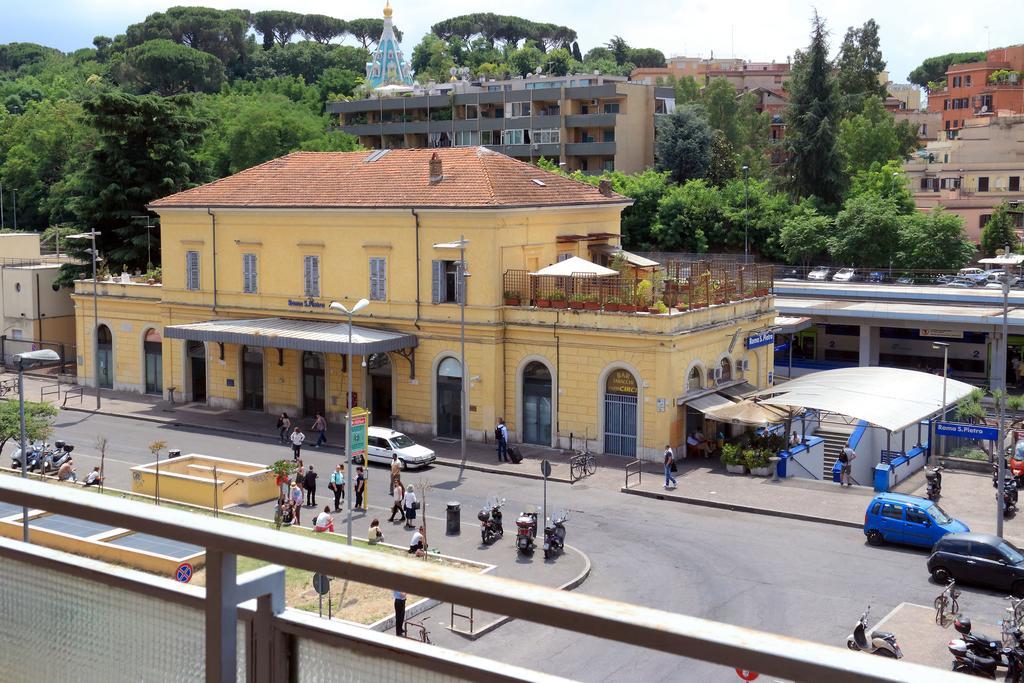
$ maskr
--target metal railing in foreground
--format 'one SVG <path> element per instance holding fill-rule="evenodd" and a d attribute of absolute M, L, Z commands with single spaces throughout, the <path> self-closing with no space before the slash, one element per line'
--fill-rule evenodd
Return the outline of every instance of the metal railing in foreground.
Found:
<path fill-rule="evenodd" d="M 461 570 L 314 539 L 305 539 L 258 527 L 125 500 L 113 501 L 95 492 L 6 477 L 0 479 L 0 502 L 67 515 L 101 524 L 130 529 L 204 547 L 207 551 L 206 590 L 192 588 L 187 599 L 204 612 L 206 681 L 236 681 L 237 662 L 236 621 L 240 605 L 256 612 L 246 631 L 252 637 L 240 643 L 248 655 L 248 681 L 309 680 L 302 672 L 303 656 L 289 656 L 283 641 L 301 631 L 302 641 L 332 645 L 356 639 L 390 651 L 403 663 L 421 663 L 425 675 L 437 675 L 436 664 L 463 680 L 554 680 L 550 677 L 440 649 L 433 656 L 418 643 L 330 623 L 283 608 L 283 572 L 270 566 L 235 578 L 235 557 L 242 556 L 325 574 L 345 580 L 394 589 L 635 646 L 799 681 L 960 681 L 949 672 L 702 619 L 485 575 L 469 575 Z M 149 594 L 169 590 L 161 580 L 117 567 L 119 588 L 144 582 L 135 592 Z M 0 546 L 0 556 L 35 555 L 38 560 L 63 553 L 6 540 Z M 62 620 L 73 621 L 91 608 L 108 605 L 106 601 L 76 603 L 60 595 Z M 0 593 L 15 594 L 38 580 L 33 573 L 7 572 Z M 81 577 L 90 566 L 94 572 L 99 564 L 76 557 L 73 563 L 48 561 L 47 569 Z M 391 680 L 385 673 L 393 660 L 380 660 L 379 680 Z M 48 657 L 62 644 L 56 639 L 49 647 Z M 8 660 L 21 654 L 0 652 L 0 659 Z M 157 639 L 151 646 L 166 649 L 167 645 Z M 32 595 L 46 596 L 53 592 L 48 589 Z"/>

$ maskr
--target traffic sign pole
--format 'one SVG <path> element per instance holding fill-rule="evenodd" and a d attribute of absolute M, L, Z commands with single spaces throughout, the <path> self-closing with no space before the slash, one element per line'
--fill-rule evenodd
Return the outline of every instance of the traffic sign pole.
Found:
<path fill-rule="evenodd" d="M 543 493 L 542 516 L 539 530 L 541 543 L 543 544 L 546 531 L 546 522 L 547 518 L 546 513 L 546 500 L 547 482 L 551 472 L 551 467 L 550 463 L 547 459 L 543 459 L 541 465 L 541 472 L 543 476 Z"/>

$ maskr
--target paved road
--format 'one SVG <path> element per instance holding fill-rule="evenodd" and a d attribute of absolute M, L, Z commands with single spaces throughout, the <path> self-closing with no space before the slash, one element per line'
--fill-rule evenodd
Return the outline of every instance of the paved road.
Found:
<path fill-rule="evenodd" d="M 868 547 L 859 530 L 695 507 L 623 495 L 607 477 L 570 485 L 549 484 L 549 507 L 569 508 L 568 541 L 590 556 L 594 571 L 579 591 L 597 595 L 842 646 L 855 620 L 869 603 L 875 621 L 903 601 L 929 605 L 940 590 L 928 580 L 923 551 Z M 464 647 L 467 651 L 584 681 L 619 681 L 738 680 L 731 670 L 582 636 L 516 621 Z M 106 435 L 110 440 L 107 471 L 111 486 L 127 486 L 127 465 L 151 460 L 147 445 L 158 438 L 181 450 L 268 463 L 289 453 L 287 449 L 261 436 L 246 438 L 157 425 L 114 417 L 63 412 L 57 422 L 57 435 L 76 444 L 79 473 L 92 466 L 95 436 Z M 409 480 L 429 479 L 441 497 L 462 501 L 465 524 L 473 524 L 473 512 L 490 496 L 499 494 L 508 499 L 507 518 L 526 504 L 540 504 L 541 482 L 471 471 L 460 481 L 455 468 L 435 467 Z M 967 588 L 960 603 L 964 611 L 988 623 L 1001 617 L 1001 596 Z M 306 460 L 325 471 L 338 461 L 338 454 L 311 450 Z M 385 469 L 374 467 L 370 490 L 383 491 Z"/>

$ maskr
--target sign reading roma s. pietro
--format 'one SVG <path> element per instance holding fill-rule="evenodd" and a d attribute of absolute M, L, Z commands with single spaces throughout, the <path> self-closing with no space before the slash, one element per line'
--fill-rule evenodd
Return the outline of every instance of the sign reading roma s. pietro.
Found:
<path fill-rule="evenodd" d="M 935 430 L 937 436 L 949 436 L 975 440 L 989 440 L 994 441 L 998 439 L 998 429 L 994 427 L 959 423 L 945 422 L 937 422 Z"/>
<path fill-rule="evenodd" d="M 748 349 L 756 348 L 770 344 L 774 344 L 775 338 L 774 331 L 766 330 L 749 334 L 745 340 L 745 347 Z"/>

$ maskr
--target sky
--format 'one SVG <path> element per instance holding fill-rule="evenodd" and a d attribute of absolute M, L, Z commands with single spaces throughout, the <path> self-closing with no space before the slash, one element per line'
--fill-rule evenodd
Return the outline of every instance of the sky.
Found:
<path fill-rule="evenodd" d="M 923 4 L 900 0 L 820 0 L 816 3 L 790 0 L 680 0 L 518 0 L 514 3 L 460 0 L 393 0 L 395 24 L 405 33 L 404 50 L 407 56 L 433 23 L 445 18 L 475 12 L 512 13 L 532 20 L 570 26 L 578 32 L 581 51 L 605 43 L 614 33 L 622 36 L 631 46 L 659 48 L 667 55 L 738 57 L 754 61 L 784 61 L 808 41 L 810 19 L 815 8 L 826 19 L 834 51 L 849 25 L 858 26 L 871 17 L 880 25 L 881 47 L 893 82 L 905 82 L 907 74 L 926 57 L 956 51 L 970 51 L 1021 43 L 1020 21 L 1010 21 L 1005 18 L 1020 17 L 1020 0 L 990 0 L 981 12 L 964 11 L 963 0 L 936 0 Z M 144 0 L 0 0 L 0 42 L 35 42 L 67 51 L 90 46 L 94 35 L 113 36 L 149 14 L 176 5 L 201 5 L 221 8 L 244 7 L 253 11 L 276 9 L 333 15 L 344 19 L 381 16 L 384 0 L 211 0 L 205 2 Z"/>

